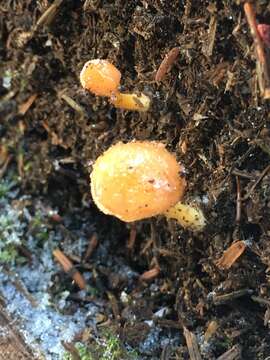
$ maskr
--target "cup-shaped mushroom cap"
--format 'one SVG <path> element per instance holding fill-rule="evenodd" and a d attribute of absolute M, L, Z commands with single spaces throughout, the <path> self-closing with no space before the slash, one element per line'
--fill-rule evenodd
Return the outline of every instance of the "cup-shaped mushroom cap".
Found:
<path fill-rule="evenodd" d="M 87 62 L 84 66 L 80 74 L 80 81 L 82 86 L 96 95 L 101 96 L 110 96 L 118 91 L 119 83 L 120 85 L 121 74 L 117 68 L 107 60 L 95 59 Z"/>
<path fill-rule="evenodd" d="M 163 213 L 178 202 L 183 196 L 186 184 L 185 180 L 181 175 L 183 168 L 178 164 L 174 155 L 167 151 L 164 145 L 160 143 L 147 141 L 135 141 L 124 144 L 120 142 L 110 148 L 101 155 L 96 161 L 93 166 L 93 170 L 91 174 L 91 191 L 94 201 L 100 210 L 107 214 L 113 215 L 124 221 L 129 222 L 151 217 Z"/>

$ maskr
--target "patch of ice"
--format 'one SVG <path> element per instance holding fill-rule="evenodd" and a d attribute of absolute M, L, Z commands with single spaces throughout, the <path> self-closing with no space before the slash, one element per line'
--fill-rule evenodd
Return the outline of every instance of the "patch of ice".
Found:
<path fill-rule="evenodd" d="M 44 302 L 39 303 L 39 306 L 33 307 L 29 300 L 24 297 L 16 288 L 7 277 L 7 276 L 0 272 L 0 290 L 6 301 L 6 310 L 12 317 L 18 319 L 20 325 L 20 329 L 27 344 L 34 348 L 33 344 L 39 344 L 39 347 L 44 354 L 47 360 L 59 360 L 65 351 L 61 342 L 68 342 L 72 341 L 75 335 L 85 327 L 85 310 L 78 310 L 72 315 L 65 315 L 60 313 L 48 304 L 47 298 Z"/>

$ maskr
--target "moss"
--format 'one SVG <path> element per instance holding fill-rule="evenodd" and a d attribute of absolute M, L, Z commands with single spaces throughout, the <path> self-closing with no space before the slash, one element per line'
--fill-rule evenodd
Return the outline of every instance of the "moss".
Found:
<path fill-rule="evenodd" d="M 93 342 L 87 346 L 81 343 L 77 343 L 75 346 L 80 356 L 81 360 L 135 360 L 140 359 L 138 355 L 133 349 L 129 350 L 125 349 L 118 337 L 109 331 L 105 331 L 99 339 L 95 342 Z M 66 352 L 62 360 L 73 360 L 72 355 Z"/>
<path fill-rule="evenodd" d="M 102 337 L 101 343 L 99 346 L 99 350 L 103 351 L 102 352 L 102 356 L 99 358 L 102 360 L 121 360 L 119 359 L 128 360 L 135 360 L 139 358 L 137 353 L 133 350 L 128 350 L 124 347 L 119 338 L 119 337 L 112 332 L 108 330 L 107 330 L 103 332 Z"/>
<path fill-rule="evenodd" d="M 75 346 L 77 350 L 81 360 L 94 360 L 88 349 L 85 345 L 81 343 L 77 343 Z M 67 352 L 66 352 L 63 357 L 62 360 L 73 360 L 73 358 L 71 354 Z"/>
<path fill-rule="evenodd" d="M 9 193 L 11 190 L 16 184 L 14 181 L 2 180 L 0 182 L 0 198 L 1 200 L 6 197 L 8 197 Z"/>
<path fill-rule="evenodd" d="M 121 358 L 123 351 L 123 350 L 118 338 L 115 336 L 111 334 L 108 334 L 106 339 L 105 342 L 104 351 L 102 355 L 102 360 L 117 360 Z"/>
<path fill-rule="evenodd" d="M 24 232 L 25 224 L 21 220 L 21 215 L 20 211 L 11 205 L 13 197 L 16 197 L 17 193 L 16 184 L 13 179 L 2 179 L 0 182 L 0 263 L 10 263 L 14 262 L 17 255 L 17 246 L 21 244 L 21 240 Z"/>
<path fill-rule="evenodd" d="M 21 244 L 21 240 L 23 233 L 24 226 L 21 222 L 19 218 L 19 213 L 9 205 L 7 204 L 1 208 L 0 221 L 0 261 L 5 263 L 14 261 L 16 257 L 17 253 L 16 247 Z"/>
<path fill-rule="evenodd" d="M 5 249 L 0 252 L 0 263 L 7 263 L 14 262 L 14 261 L 17 256 L 17 251 L 15 247 L 10 245 L 11 246 L 6 246 Z"/>

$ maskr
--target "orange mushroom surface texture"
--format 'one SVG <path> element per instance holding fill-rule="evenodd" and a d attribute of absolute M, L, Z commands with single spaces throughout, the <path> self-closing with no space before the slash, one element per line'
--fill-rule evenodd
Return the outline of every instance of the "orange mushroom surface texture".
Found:
<path fill-rule="evenodd" d="M 84 89 L 86 89 L 99 96 L 110 96 L 114 93 L 118 93 L 118 88 L 120 84 L 121 74 L 117 68 L 107 60 L 95 59 L 87 62 L 84 66 L 80 74 L 80 82 Z"/>
<path fill-rule="evenodd" d="M 111 147 L 100 156 L 93 165 L 93 170 L 91 174 L 91 191 L 94 201 L 100 210 L 107 214 L 113 215 L 124 221 L 129 222 L 151 217 L 163 213 L 181 199 L 184 193 L 186 185 L 185 179 L 179 175 L 183 170 L 182 166 L 178 164 L 174 155 L 167 151 L 164 145 L 158 142 L 142 141 L 135 141 L 124 144 L 120 142 Z"/>

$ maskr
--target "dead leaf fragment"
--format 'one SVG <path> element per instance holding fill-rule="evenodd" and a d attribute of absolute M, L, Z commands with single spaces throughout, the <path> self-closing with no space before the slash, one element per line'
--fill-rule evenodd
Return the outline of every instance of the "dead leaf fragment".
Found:
<path fill-rule="evenodd" d="M 221 269 L 229 269 L 242 254 L 246 248 L 246 243 L 243 241 L 238 241 L 234 243 L 226 250 L 225 250 L 222 256 L 218 261 L 217 259 L 216 265 Z"/>

